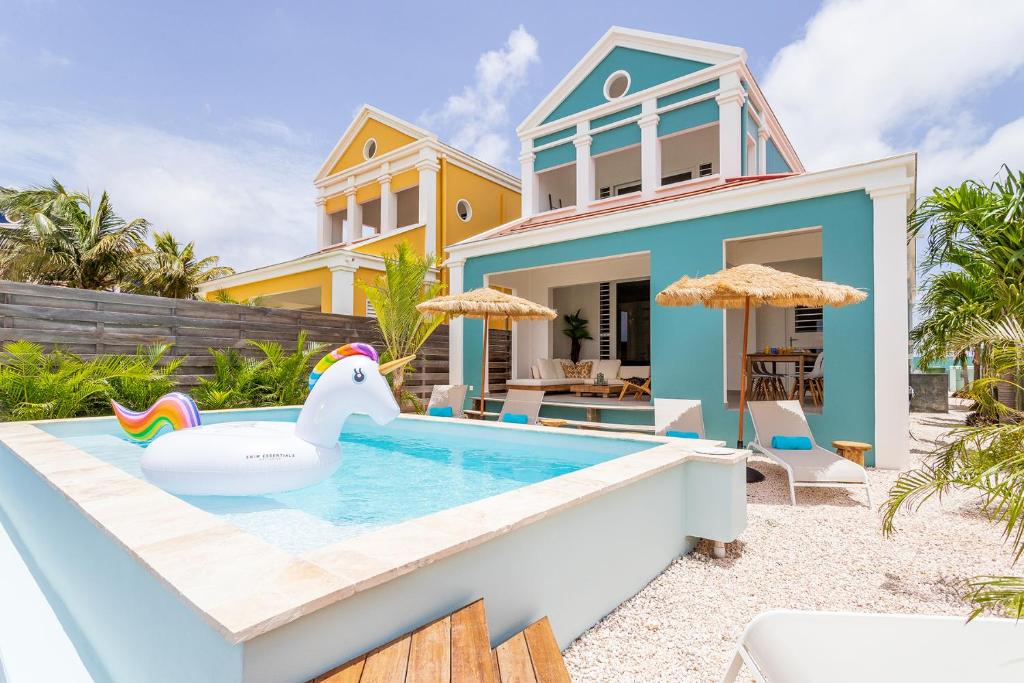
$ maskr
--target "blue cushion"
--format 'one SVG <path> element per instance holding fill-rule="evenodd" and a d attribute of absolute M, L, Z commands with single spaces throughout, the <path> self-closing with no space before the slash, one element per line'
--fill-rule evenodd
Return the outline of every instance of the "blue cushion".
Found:
<path fill-rule="evenodd" d="M 771 441 L 771 447 L 782 450 L 811 450 L 813 446 L 811 439 L 805 436 L 796 436 L 774 435 Z"/>
<path fill-rule="evenodd" d="M 453 417 L 453 407 L 449 406 L 436 406 L 428 408 L 428 415 L 436 417 Z"/>
<path fill-rule="evenodd" d="M 673 431 L 671 430 L 666 432 L 666 435 L 671 437 L 691 439 L 701 439 L 700 435 L 696 432 L 688 431 Z"/>
<path fill-rule="evenodd" d="M 507 423 L 522 424 L 529 424 L 528 416 L 524 414 L 519 414 L 507 413 L 502 416 L 502 421 Z"/>

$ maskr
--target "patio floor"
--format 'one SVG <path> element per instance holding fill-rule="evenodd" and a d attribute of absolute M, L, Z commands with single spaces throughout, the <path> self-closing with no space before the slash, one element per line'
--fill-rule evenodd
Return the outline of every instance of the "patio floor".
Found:
<path fill-rule="evenodd" d="M 798 489 L 798 506 L 790 506 L 782 469 L 757 457 L 751 462 L 768 476 L 765 482 L 748 487 L 748 527 L 739 540 L 727 546 L 727 558 L 717 561 L 701 550 L 679 559 L 649 585 L 572 644 L 565 653 L 571 676 L 578 681 L 720 681 L 740 632 L 755 615 L 767 609 L 783 608 L 967 615 L 970 610 L 961 599 L 964 579 L 981 574 L 1002 575 L 1015 573 L 998 527 L 985 519 L 975 498 L 960 493 L 925 505 L 918 513 L 899 520 L 899 533 L 892 539 L 882 537 L 879 513 L 864 506 L 863 493 L 839 489 Z M 962 422 L 966 412 L 961 407 L 948 415 L 913 414 L 909 443 L 914 464 L 931 451 L 952 425 Z M 898 473 L 868 470 L 875 501 L 882 501 Z M 870 642 L 855 644 L 870 650 Z"/>

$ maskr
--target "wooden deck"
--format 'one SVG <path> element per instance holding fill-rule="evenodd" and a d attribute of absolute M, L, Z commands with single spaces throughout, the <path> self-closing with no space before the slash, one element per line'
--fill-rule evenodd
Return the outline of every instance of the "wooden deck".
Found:
<path fill-rule="evenodd" d="M 312 683 L 569 683 L 569 677 L 547 618 L 542 618 L 491 651 L 484 602 L 479 600 L 445 617 L 439 619 L 315 678 Z"/>

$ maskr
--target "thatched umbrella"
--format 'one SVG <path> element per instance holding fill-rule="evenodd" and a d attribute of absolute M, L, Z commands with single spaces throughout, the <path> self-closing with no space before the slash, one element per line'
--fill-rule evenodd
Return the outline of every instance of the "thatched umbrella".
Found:
<path fill-rule="evenodd" d="M 464 317 L 483 320 L 482 372 L 481 376 L 480 405 L 481 419 L 484 410 L 487 385 L 488 349 L 488 333 L 491 317 L 505 317 L 511 320 L 550 320 L 557 317 L 556 311 L 531 301 L 487 287 L 483 287 L 462 293 L 439 296 L 417 305 L 417 309 L 424 313 L 444 314 L 450 317 Z"/>
<path fill-rule="evenodd" d="M 689 306 L 701 304 L 709 308 L 744 308 L 738 439 L 736 445 L 742 449 L 747 378 L 746 374 L 749 313 L 751 307 L 766 305 L 785 308 L 800 306 L 842 306 L 863 301 L 868 296 L 864 292 L 849 286 L 814 279 L 756 264 L 743 264 L 698 278 L 683 277 L 656 295 L 656 302 L 665 306 Z"/>

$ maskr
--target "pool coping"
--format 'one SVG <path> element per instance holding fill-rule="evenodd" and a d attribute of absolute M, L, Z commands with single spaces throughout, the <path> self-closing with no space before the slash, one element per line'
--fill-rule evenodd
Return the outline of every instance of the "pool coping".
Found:
<path fill-rule="evenodd" d="M 0 442 L 180 598 L 195 609 L 216 631 L 233 644 L 245 642 L 336 602 L 577 505 L 691 460 L 730 465 L 746 459 L 751 452 L 737 449 L 728 455 L 699 454 L 688 445 L 653 435 L 586 432 L 587 437 L 646 442 L 652 447 L 494 496 L 415 518 L 295 556 L 289 553 L 49 434 L 36 425 L 70 420 L 0 423 Z M 470 421 L 475 427 L 567 434 L 562 428 Z M 401 419 L 450 424 L 452 419 L 404 414 Z M 110 420 L 102 417 L 78 420 Z"/>

